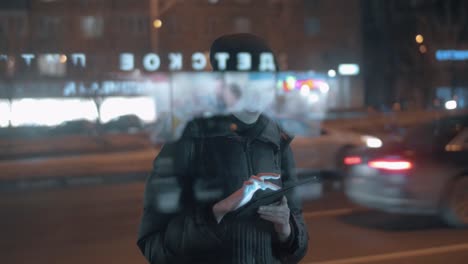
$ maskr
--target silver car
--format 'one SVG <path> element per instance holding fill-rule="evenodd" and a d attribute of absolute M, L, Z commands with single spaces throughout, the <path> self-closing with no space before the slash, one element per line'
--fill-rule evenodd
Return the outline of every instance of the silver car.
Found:
<path fill-rule="evenodd" d="M 447 118 L 417 126 L 409 131 L 402 141 L 379 149 L 356 150 L 344 158 L 344 163 L 348 166 L 345 178 L 345 190 L 348 197 L 355 202 L 364 206 L 389 212 L 419 214 L 440 214 L 448 224 L 455 226 L 468 226 L 468 116 L 461 116 Z"/>

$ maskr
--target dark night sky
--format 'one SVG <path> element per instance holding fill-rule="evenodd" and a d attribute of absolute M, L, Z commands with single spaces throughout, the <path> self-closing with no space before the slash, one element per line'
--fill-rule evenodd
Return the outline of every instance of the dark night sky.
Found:
<path fill-rule="evenodd" d="M 29 0 L 0 0 L 0 10 L 3 9 L 20 9 L 27 8 L 29 5 Z"/>

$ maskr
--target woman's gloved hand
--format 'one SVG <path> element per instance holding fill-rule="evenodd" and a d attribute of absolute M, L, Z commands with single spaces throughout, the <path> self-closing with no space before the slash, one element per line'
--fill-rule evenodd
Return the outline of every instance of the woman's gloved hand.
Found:
<path fill-rule="evenodd" d="M 291 234 L 291 227 L 289 222 L 290 216 L 290 210 L 287 203 L 287 199 L 284 195 L 282 199 L 279 203 L 277 203 L 265 206 L 259 206 L 258 213 L 262 219 L 272 222 L 274 224 L 274 228 L 278 235 L 280 241 L 283 242 L 287 241 L 287 240 Z"/>
<path fill-rule="evenodd" d="M 242 187 L 231 195 L 215 204 L 212 209 L 214 217 L 219 224 L 224 216 L 224 215 L 241 207 L 248 203 L 252 198 L 256 191 L 270 189 L 274 191 L 281 189 L 279 186 L 267 181 L 267 180 L 272 179 L 280 179 L 280 175 L 273 173 L 261 173 L 256 176 L 252 175 L 249 180 L 245 181 Z"/>

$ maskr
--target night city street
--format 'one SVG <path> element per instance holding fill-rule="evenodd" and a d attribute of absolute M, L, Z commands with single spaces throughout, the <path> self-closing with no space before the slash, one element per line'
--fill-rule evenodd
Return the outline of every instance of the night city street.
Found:
<path fill-rule="evenodd" d="M 144 186 L 141 182 L 132 184 L 85 187 L 64 190 L 37 191 L 2 194 L 0 198 L 0 209 L 2 213 L 0 220 L 2 263 L 35 263 L 39 264 L 60 263 L 76 264 L 81 263 L 113 263 L 117 264 L 134 263 L 146 263 L 136 246 L 136 234 L 142 207 L 142 197 Z M 468 230 L 456 230 L 448 227 L 435 218 L 410 216 L 393 216 L 353 206 L 343 195 L 335 192 L 326 194 L 321 199 L 307 202 L 304 206 L 304 213 L 310 236 L 308 254 L 301 263 L 341 264 L 354 263 L 406 263 L 410 264 L 427 263 L 444 263 L 445 259 L 450 259 L 449 263 L 464 264 L 468 258 Z"/>
<path fill-rule="evenodd" d="M 468 264 L 468 0 L 0 0 L 0 264 L 425 264 Z"/>

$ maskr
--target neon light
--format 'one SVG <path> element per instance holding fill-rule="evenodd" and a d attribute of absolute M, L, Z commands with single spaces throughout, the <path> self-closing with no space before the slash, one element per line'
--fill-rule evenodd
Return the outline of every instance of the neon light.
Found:
<path fill-rule="evenodd" d="M 260 61 L 259 70 L 262 71 L 274 71 L 276 67 L 275 66 L 274 58 L 272 53 L 268 52 L 264 52 L 260 54 Z"/>
<path fill-rule="evenodd" d="M 360 71 L 359 65 L 355 64 L 340 64 L 338 67 L 338 72 L 342 75 L 358 75 Z"/>
<path fill-rule="evenodd" d="M 251 54 L 246 52 L 242 52 L 237 54 L 238 60 L 237 58 L 238 62 L 237 69 L 242 71 L 245 70 L 250 70 L 251 68 Z"/>
<path fill-rule="evenodd" d="M 143 59 L 143 65 L 146 71 L 155 71 L 159 69 L 160 65 L 160 59 L 158 55 L 154 53 L 150 53 L 146 55 L 145 56 Z"/>
<path fill-rule="evenodd" d="M 192 54 L 192 68 L 195 70 L 202 70 L 206 67 L 207 63 L 207 60 L 204 54 L 200 52 L 199 52 Z"/>
<path fill-rule="evenodd" d="M 143 68 L 148 71 L 155 71 L 160 68 L 161 62 L 165 61 L 160 54 L 154 53 L 143 54 L 142 60 L 137 63 L 135 54 L 129 52 L 119 53 L 118 64 L 120 71 L 132 71 L 139 68 Z M 36 54 L 30 53 L 23 53 L 18 55 L 22 58 L 28 67 L 32 66 L 34 58 L 45 57 L 48 62 L 60 62 L 65 63 L 69 58 L 71 62 L 70 66 L 85 68 L 87 65 L 87 59 L 85 53 L 72 53 L 68 55 L 59 53 Z M 214 57 L 218 65 L 218 69 L 223 70 L 227 69 L 228 60 L 233 59 L 237 59 L 237 70 L 246 71 L 252 68 L 252 61 L 256 61 L 251 53 L 241 52 L 233 55 L 225 52 L 215 53 Z M 265 52 L 257 55 L 258 61 L 258 70 L 268 72 L 277 70 L 273 54 L 270 52 Z M 183 56 L 181 52 L 171 52 L 166 55 L 168 59 L 168 67 L 169 71 L 175 71 L 183 69 Z M 208 64 L 207 56 L 201 52 L 196 52 L 191 55 L 191 65 L 192 69 L 197 71 L 204 70 Z M 6 61 L 10 57 L 5 54 L 0 54 L 0 61 Z"/>
<path fill-rule="evenodd" d="M 289 90 L 293 90 L 295 88 L 296 84 L 296 78 L 293 76 L 289 76 L 286 78 L 285 85 L 286 89 Z"/>
<path fill-rule="evenodd" d="M 461 61 L 468 60 L 468 50 L 437 50 L 435 54 L 436 60 L 441 61 Z"/>

